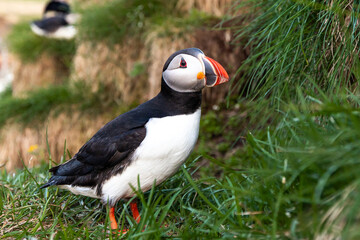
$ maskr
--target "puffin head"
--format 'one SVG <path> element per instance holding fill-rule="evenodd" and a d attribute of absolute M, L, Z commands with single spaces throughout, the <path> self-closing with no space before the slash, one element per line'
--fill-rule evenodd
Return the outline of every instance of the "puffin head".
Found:
<path fill-rule="evenodd" d="M 198 48 L 188 48 L 186 49 L 180 50 L 172 54 L 165 63 L 162 74 L 163 80 L 170 88 L 178 92 L 197 92 L 202 90 L 205 86 L 210 87 L 229 81 L 229 76 L 223 67 L 216 61 L 208 57 Z"/>

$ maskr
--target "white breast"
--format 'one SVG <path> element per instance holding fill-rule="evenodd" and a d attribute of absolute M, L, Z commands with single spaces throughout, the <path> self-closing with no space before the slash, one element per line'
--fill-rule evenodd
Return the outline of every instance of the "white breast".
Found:
<path fill-rule="evenodd" d="M 103 184 L 102 191 L 102 200 L 105 202 L 115 202 L 121 198 L 134 196 L 134 194 L 130 185 L 134 186 L 137 190 L 139 175 L 141 189 L 144 191 L 150 190 L 155 179 L 157 185 L 175 173 L 184 162 L 194 148 L 198 135 L 201 111 L 199 108 L 195 113 L 191 114 L 150 119 L 146 126 L 146 136 L 143 141 L 134 153 L 132 162 L 123 172 L 110 178 Z"/>
<path fill-rule="evenodd" d="M 33 32 L 38 35 L 41 36 L 46 36 L 51 38 L 62 39 L 70 39 L 74 38 L 77 32 L 76 28 L 75 27 L 71 25 L 63 26 L 59 27 L 55 32 L 47 32 L 40 28 L 36 25 L 32 23 L 30 26 Z"/>

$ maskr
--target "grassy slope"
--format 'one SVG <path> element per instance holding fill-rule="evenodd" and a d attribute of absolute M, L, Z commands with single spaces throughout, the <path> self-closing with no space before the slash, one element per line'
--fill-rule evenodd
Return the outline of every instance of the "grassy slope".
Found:
<path fill-rule="evenodd" d="M 119 202 L 117 215 L 123 228 L 132 227 L 127 237 L 152 239 L 168 236 L 190 238 L 232 238 L 236 237 L 251 238 L 281 237 L 302 238 L 310 238 L 325 233 L 333 237 L 339 236 L 333 230 L 335 225 L 343 226 L 342 237 L 355 240 L 360 234 L 357 227 L 360 182 L 358 178 L 360 121 L 358 110 L 343 102 L 337 104 L 324 100 L 321 104 L 312 101 L 304 102 L 300 111 L 295 108 L 283 117 L 276 129 L 264 131 L 255 135 L 248 135 L 245 147 L 236 146 L 236 153 L 222 159 L 224 151 L 217 151 L 211 148 L 214 144 L 214 138 L 225 128 L 229 132 L 236 131 L 238 127 L 230 127 L 235 118 L 225 118 L 221 123 L 228 123 L 218 129 L 212 113 L 205 115 L 203 119 L 200 137 L 200 147 L 190 158 L 187 163 L 176 175 L 158 187 L 147 193 L 139 193 L 142 219 L 139 225 L 135 224 L 129 213 L 126 201 Z M 106 208 L 101 206 L 98 200 L 73 195 L 65 191 L 54 188 L 40 191 L 38 186 L 48 178 L 48 166 L 44 164 L 41 168 L 20 171 L 14 175 L 2 173 L 0 191 L 2 201 L 0 219 L 4 223 L 0 230 L 4 237 L 19 237 L 34 236 L 46 239 L 52 235 L 60 239 L 117 237 L 110 236 Z M 235 142 L 234 137 L 223 132 L 224 141 Z M 216 171 L 220 172 L 220 177 L 213 176 Z M 204 165 L 204 159 L 212 163 Z M 216 158 L 211 157 L 216 152 Z"/>
<path fill-rule="evenodd" d="M 358 239 L 360 234 L 358 227 L 360 198 L 359 193 L 359 150 L 360 120 L 359 109 L 360 99 L 353 85 L 358 80 L 358 61 L 337 61 L 341 59 L 352 59 L 354 52 L 347 50 L 356 48 L 349 32 L 338 20 L 338 7 L 344 7 L 340 1 L 327 10 L 318 5 L 300 3 L 296 4 L 285 0 L 275 1 L 264 0 L 256 7 L 263 10 L 259 16 L 245 32 L 253 37 L 253 54 L 243 68 L 253 83 L 252 88 L 247 88 L 249 94 L 259 97 L 249 104 L 239 99 L 225 112 L 212 111 L 203 117 L 198 149 L 189 159 L 187 165 L 173 177 L 152 191 L 138 196 L 141 201 L 142 220 L 139 225 L 135 224 L 123 202 L 119 202 L 117 215 L 122 225 L 133 228 L 126 237 L 155 239 L 167 236 L 189 238 L 307 238 L 312 239 L 319 236 L 329 239 L 339 237 L 346 239 Z M 2 172 L 0 190 L 0 220 L 3 224 L 0 230 L 1 236 L 19 238 L 34 236 L 41 238 L 71 239 L 76 238 L 117 238 L 110 234 L 105 208 L 100 206 L 98 201 L 73 195 L 55 188 L 39 191 L 37 183 L 46 181 L 48 165 L 39 168 L 21 171 L 13 176 Z M 322 40 L 340 24 L 339 33 L 345 36 L 343 43 L 331 38 L 330 45 L 338 51 L 332 52 Z M 315 16 L 322 18 L 331 17 L 324 28 Z M 357 36 L 357 25 L 353 25 L 351 34 Z M 315 29 L 324 30 L 314 37 Z M 324 47 L 327 54 L 318 54 Z M 273 89 L 271 95 L 267 89 Z"/>

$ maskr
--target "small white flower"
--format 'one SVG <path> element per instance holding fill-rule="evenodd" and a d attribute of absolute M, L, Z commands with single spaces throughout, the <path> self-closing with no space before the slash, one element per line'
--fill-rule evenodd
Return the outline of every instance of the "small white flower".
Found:
<path fill-rule="evenodd" d="M 221 108 L 217 105 L 213 105 L 212 108 L 214 111 L 217 111 Z"/>

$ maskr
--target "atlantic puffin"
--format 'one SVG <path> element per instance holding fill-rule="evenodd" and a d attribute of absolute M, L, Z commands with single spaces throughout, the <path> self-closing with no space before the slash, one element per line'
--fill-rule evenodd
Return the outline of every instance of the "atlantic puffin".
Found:
<path fill-rule="evenodd" d="M 161 83 L 161 90 L 157 96 L 133 109 L 120 115 L 105 125 L 87 142 L 81 148 L 70 160 L 49 170 L 53 175 L 41 188 L 57 185 L 61 188 L 69 190 L 73 193 L 101 199 L 102 203 L 110 206 L 109 217 L 112 230 L 118 228 L 115 216 L 115 205 L 117 201 L 135 196 L 133 189 L 139 186 L 143 192 L 148 191 L 156 180 L 156 186 L 176 173 L 192 151 L 198 138 L 201 110 L 202 88 L 211 87 L 228 81 L 229 77 L 224 68 L 216 61 L 208 57 L 198 48 L 187 48 L 173 53 L 167 60 L 163 68 Z M 140 217 L 136 202 L 132 201 L 130 206 L 134 219 L 139 223 Z"/>
<path fill-rule="evenodd" d="M 43 15 L 43 19 L 34 21 L 29 25 L 34 33 L 40 36 L 59 39 L 71 39 L 75 37 L 77 31 L 73 24 L 75 24 L 78 19 L 78 15 L 71 13 L 70 5 L 66 2 L 62 0 L 51 0 L 46 6 Z"/>

